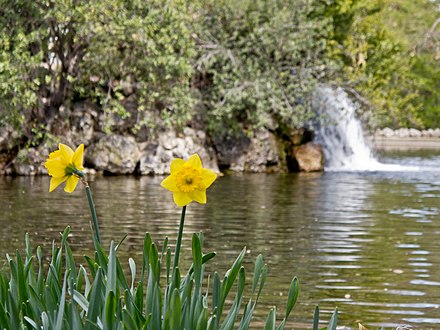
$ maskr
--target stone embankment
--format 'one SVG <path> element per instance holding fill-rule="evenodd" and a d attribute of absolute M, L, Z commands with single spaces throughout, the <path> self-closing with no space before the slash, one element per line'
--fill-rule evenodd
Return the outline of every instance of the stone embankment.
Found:
<path fill-rule="evenodd" d="M 375 132 L 374 136 L 368 137 L 374 147 L 378 149 L 440 149 L 440 128 L 423 130 L 419 130 L 414 128 L 402 128 L 394 130 L 390 128 L 383 128 Z"/>
<path fill-rule="evenodd" d="M 57 143 L 62 142 L 73 147 L 82 143 L 86 145 L 85 158 L 85 166 L 90 173 L 119 174 L 158 175 L 168 174 L 170 161 L 177 157 L 187 159 L 192 153 L 198 153 L 204 162 L 204 166 L 219 173 L 227 171 L 238 172 L 267 173 L 307 171 L 323 171 L 324 160 L 321 147 L 311 142 L 311 134 L 303 129 L 281 137 L 272 130 L 265 128 L 258 130 L 251 136 L 244 133 L 231 137 L 210 138 L 203 130 L 187 127 L 179 132 L 172 130 L 163 130 L 150 136 L 134 135 L 123 132 L 104 134 L 93 120 L 93 113 L 87 112 L 62 136 L 54 137 L 38 146 L 25 148 L 11 152 L 10 144 L 13 131 L 4 127 L 0 129 L 0 174 L 9 175 L 37 175 L 47 173 L 44 164 L 49 152 L 57 149 Z"/>

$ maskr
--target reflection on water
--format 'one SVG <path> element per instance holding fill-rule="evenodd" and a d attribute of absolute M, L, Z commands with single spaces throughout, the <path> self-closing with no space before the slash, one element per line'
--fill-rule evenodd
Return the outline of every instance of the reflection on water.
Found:
<path fill-rule="evenodd" d="M 301 283 L 300 298 L 291 318 L 298 324 L 311 323 L 314 304 L 320 305 L 324 319 L 328 319 L 333 308 L 339 306 L 341 324 L 355 328 L 358 320 L 368 326 L 384 326 L 395 327 L 399 324 L 408 324 L 425 329 L 440 327 L 440 221 L 439 216 L 440 172 L 417 172 L 327 173 L 280 175 L 239 175 L 222 177 L 208 190 L 208 205 L 193 204 L 188 208 L 184 239 L 183 265 L 188 265 L 191 233 L 201 231 L 205 232 L 205 251 L 215 251 L 219 254 L 208 267 L 208 272 L 217 267 L 224 273 L 244 246 L 249 250 L 244 266 L 250 273 L 253 269 L 253 261 L 260 252 L 269 266 L 269 274 L 258 316 L 266 315 L 270 306 L 276 305 L 282 315 L 291 278 L 297 274 Z M 24 233 L 29 231 L 32 242 L 43 245 L 47 255 L 53 239 L 58 240 L 60 231 L 68 224 L 72 227 L 72 246 L 80 262 L 83 254 L 89 254 L 91 248 L 89 222 L 90 218 L 85 195 L 81 188 L 69 196 L 61 190 L 48 194 L 49 179 L 45 177 L 29 178 L 1 177 L 0 185 L 0 254 L 11 253 L 23 246 Z M 91 182 L 104 242 L 108 244 L 111 239 L 118 240 L 128 233 L 120 253 L 124 261 L 134 254 L 138 261 L 144 232 L 148 231 L 159 244 L 167 236 L 174 240 L 178 227 L 180 211 L 173 203 L 171 194 L 159 187 L 162 178 L 148 177 L 109 177 L 97 179 Z M 420 157 L 412 163 L 420 167 L 424 158 Z"/>

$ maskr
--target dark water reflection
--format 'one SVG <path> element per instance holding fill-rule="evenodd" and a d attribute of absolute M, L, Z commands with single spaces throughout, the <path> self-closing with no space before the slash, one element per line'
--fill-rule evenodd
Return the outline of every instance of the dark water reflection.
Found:
<path fill-rule="evenodd" d="M 300 329 L 304 323 L 311 323 L 314 306 L 319 303 L 324 319 L 328 319 L 333 308 L 339 306 L 341 324 L 356 328 L 358 320 L 367 326 L 395 327 L 399 324 L 409 324 L 423 329 L 440 328 L 440 219 L 439 215 L 440 173 L 433 170 L 432 164 L 440 164 L 440 158 L 418 157 L 419 164 L 428 158 L 430 171 L 421 168 L 418 172 L 297 174 L 287 175 L 238 175 L 222 177 L 210 188 L 206 207 L 192 203 L 188 210 L 184 239 L 184 265 L 189 265 L 190 234 L 201 231 L 205 233 L 205 251 L 217 251 L 218 255 L 208 267 L 208 272 L 218 268 L 224 273 L 244 246 L 249 250 L 244 265 L 251 274 L 256 256 L 262 252 L 269 267 L 269 274 L 258 316 L 264 317 L 270 306 L 276 305 L 282 316 L 291 277 L 297 275 L 301 283 L 300 299 L 291 316 Z M 72 247 L 80 262 L 82 254 L 90 254 L 89 210 L 83 188 L 70 195 L 58 190 L 51 194 L 47 192 L 49 181 L 47 177 L 27 178 L 0 177 L 0 255 L 23 248 L 24 233 L 29 231 L 32 242 L 43 246 L 48 255 L 52 240 L 58 240 L 60 231 L 69 224 L 72 228 Z M 117 240 L 128 234 L 120 253 L 124 261 L 130 256 L 139 261 L 144 231 L 148 231 L 159 244 L 167 235 L 174 241 L 178 226 L 180 210 L 173 205 L 171 195 L 159 186 L 161 178 L 147 177 L 110 177 L 94 179 L 91 183 L 104 241 Z"/>

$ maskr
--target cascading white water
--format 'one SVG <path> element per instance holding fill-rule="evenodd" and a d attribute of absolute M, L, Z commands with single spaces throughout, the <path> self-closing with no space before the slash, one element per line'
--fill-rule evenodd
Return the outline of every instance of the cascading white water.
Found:
<path fill-rule="evenodd" d="M 342 88 L 332 88 L 324 86 L 320 86 L 315 91 L 312 104 L 314 110 L 320 117 L 320 122 L 314 126 L 316 134 L 316 140 L 323 145 L 324 153 L 326 161 L 325 171 L 387 171 L 416 170 L 416 168 L 410 168 L 403 166 L 391 164 L 381 164 L 374 156 L 364 137 L 361 123 L 356 117 L 357 106 Z"/>

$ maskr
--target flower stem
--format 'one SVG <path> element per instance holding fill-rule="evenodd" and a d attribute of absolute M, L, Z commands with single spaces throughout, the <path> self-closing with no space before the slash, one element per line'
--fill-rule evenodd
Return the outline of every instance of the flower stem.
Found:
<path fill-rule="evenodd" d="M 91 191 L 89 186 L 87 182 L 85 181 L 82 182 L 86 185 L 85 186 L 86 193 L 88 200 L 90 209 L 94 225 L 95 232 L 98 243 L 101 243 L 98 221 L 96 211 L 92 197 Z"/>
<path fill-rule="evenodd" d="M 181 243 L 183 232 L 184 223 L 186 210 L 186 206 L 183 206 L 182 210 L 180 223 L 178 235 L 176 244 L 175 251 L 173 267 L 173 274 L 175 269 L 178 267 L 181 244 Z"/>
<path fill-rule="evenodd" d="M 91 214 L 93 221 L 96 238 L 98 243 L 101 243 L 101 241 L 98 222 L 96 211 L 93 200 L 90 188 L 87 181 L 85 180 L 85 176 L 83 172 L 74 168 L 73 173 L 78 176 L 81 180 L 85 187 L 87 197 Z"/>

